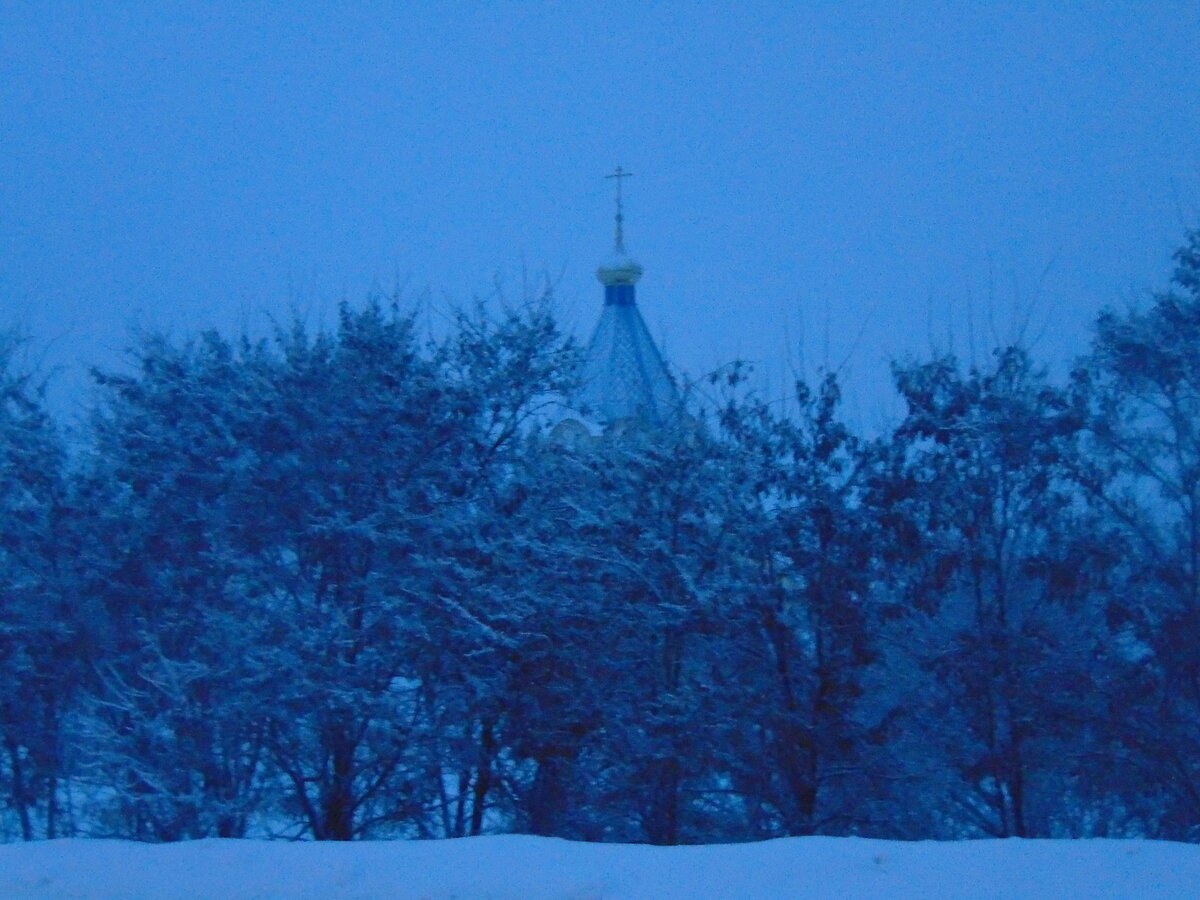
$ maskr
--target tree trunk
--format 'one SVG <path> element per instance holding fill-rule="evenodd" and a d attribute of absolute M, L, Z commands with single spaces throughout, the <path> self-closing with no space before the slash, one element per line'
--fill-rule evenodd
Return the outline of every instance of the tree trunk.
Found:
<path fill-rule="evenodd" d="M 24 775 L 24 768 L 20 747 L 12 737 L 5 737 L 5 744 L 10 759 L 11 781 L 10 801 L 17 811 L 22 833 L 23 841 L 33 841 L 33 831 L 29 808 L 28 789 Z"/>
<path fill-rule="evenodd" d="M 492 783 L 492 766 L 495 749 L 493 726 L 491 722 L 482 724 L 480 741 L 480 759 L 477 776 L 473 788 L 470 834 L 475 837 L 481 833 L 486 805 L 486 799 Z"/>

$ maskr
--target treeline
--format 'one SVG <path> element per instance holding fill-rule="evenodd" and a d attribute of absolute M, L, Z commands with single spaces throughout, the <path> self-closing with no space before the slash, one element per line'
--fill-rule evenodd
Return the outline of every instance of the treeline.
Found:
<path fill-rule="evenodd" d="M 1102 314 L 1091 351 L 1065 384 L 1053 383 L 1022 348 L 1001 348 L 981 367 L 939 358 L 897 365 L 894 378 L 908 413 L 888 435 L 866 441 L 839 420 L 836 380 L 798 387 L 787 412 L 754 396 L 737 365 L 709 379 L 708 400 L 672 427 L 570 448 L 546 433 L 546 400 L 569 392 L 578 355 L 545 308 L 461 313 L 441 340 L 422 338 L 412 317 L 380 303 L 344 310 L 332 334 L 295 328 L 261 344 L 208 333 L 184 343 L 142 339 L 131 374 L 97 374 L 97 400 L 86 434 L 67 444 L 9 346 L 0 360 L 0 834 L 9 839 L 88 835 L 160 840 L 247 835 L 331 839 L 454 836 L 511 830 L 589 840 L 709 843 L 815 833 L 910 838 L 1127 835 L 1200 840 L 1200 232 L 1177 253 L 1173 286 L 1138 308 Z"/>

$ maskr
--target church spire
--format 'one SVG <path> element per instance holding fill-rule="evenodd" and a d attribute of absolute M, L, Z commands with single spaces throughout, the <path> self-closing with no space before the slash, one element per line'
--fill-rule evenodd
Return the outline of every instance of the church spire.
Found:
<path fill-rule="evenodd" d="M 605 305 L 632 305 L 634 301 L 634 286 L 643 273 L 641 266 L 629 257 L 624 245 L 622 180 L 633 175 L 618 165 L 613 173 L 605 176 L 616 180 L 616 204 L 614 253 L 613 260 L 597 269 L 597 277 L 605 286 Z"/>
<path fill-rule="evenodd" d="M 678 392 L 659 351 L 648 331 L 635 302 L 635 285 L 642 275 L 642 267 L 629 256 L 624 245 L 622 180 L 631 174 L 619 166 L 608 177 L 616 180 L 616 226 L 613 258 L 597 270 L 597 277 L 604 286 L 604 309 L 585 351 L 581 374 L 582 382 L 576 401 L 608 427 L 638 423 L 643 426 L 658 426 L 669 420 L 679 405 Z"/>

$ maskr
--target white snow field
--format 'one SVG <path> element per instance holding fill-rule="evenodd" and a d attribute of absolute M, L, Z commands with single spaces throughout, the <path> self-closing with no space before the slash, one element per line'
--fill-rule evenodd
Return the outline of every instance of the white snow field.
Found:
<path fill-rule="evenodd" d="M 217 839 L 155 846 L 114 840 L 61 840 L 0 846 L 0 896 L 6 900 L 62 898 L 103 900 L 293 898 L 384 898 L 566 900 L 665 900 L 707 898 L 1044 898 L 1200 898 L 1200 846 L 1136 840 L 989 840 L 939 843 L 815 837 L 776 840 L 755 844 L 670 847 L 575 843 L 524 835 L 422 842 L 296 843 Z"/>

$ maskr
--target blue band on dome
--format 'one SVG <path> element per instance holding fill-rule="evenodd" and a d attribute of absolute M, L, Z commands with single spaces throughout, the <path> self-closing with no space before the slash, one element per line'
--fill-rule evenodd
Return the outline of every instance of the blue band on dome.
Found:
<path fill-rule="evenodd" d="M 605 304 L 609 305 L 626 306 L 633 305 L 635 301 L 635 287 L 631 284 L 610 284 L 605 286 Z"/>

